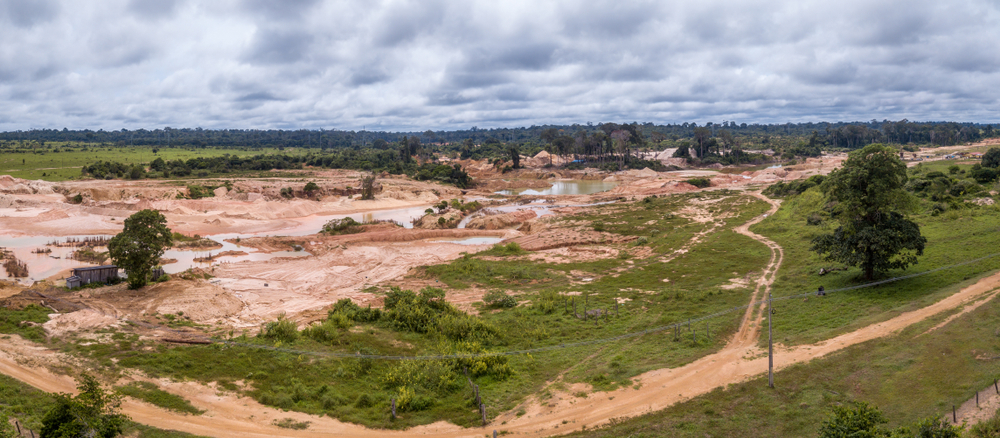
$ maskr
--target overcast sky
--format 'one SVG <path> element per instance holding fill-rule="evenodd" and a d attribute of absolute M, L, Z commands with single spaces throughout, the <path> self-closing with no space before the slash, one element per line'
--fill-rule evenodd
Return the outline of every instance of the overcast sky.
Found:
<path fill-rule="evenodd" d="M 0 131 L 37 128 L 101 129 L 182 127 L 383 130 L 464 129 L 610 121 L 667 123 L 725 121 L 768 123 L 897 119 L 1000 122 L 1000 9 L 996 0 L 680 1 L 486 1 L 136 0 L 68 1 L 46 0 L 0 0 Z"/>

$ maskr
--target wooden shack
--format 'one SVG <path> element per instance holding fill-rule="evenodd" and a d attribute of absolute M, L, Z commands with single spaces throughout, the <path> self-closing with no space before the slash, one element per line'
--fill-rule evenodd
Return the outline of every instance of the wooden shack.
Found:
<path fill-rule="evenodd" d="M 105 265 L 101 266 L 75 268 L 71 271 L 73 276 L 79 277 L 79 284 L 83 285 L 95 282 L 107 283 L 112 279 L 118 277 L 118 267 L 115 265 Z"/>

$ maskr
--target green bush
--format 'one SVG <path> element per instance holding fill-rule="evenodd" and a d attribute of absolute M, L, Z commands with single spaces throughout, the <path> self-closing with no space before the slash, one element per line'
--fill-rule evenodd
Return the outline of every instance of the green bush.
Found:
<path fill-rule="evenodd" d="M 690 178 L 686 182 L 696 187 L 700 188 L 704 188 L 709 187 L 711 183 L 710 179 L 706 178 Z"/>
<path fill-rule="evenodd" d="M 266 323 L 264 328 L 259 336 L 266 339 L 288 343 L 293 342 L 297 339 L 299 333 L 295 322 L 287 319 L 284 313 L 280 313 L 276 321 Z"/>
<path fill-rule="evenodd" d="M 304 186 L 303 191 L 308 192 L 306 193 L 315 191 L 319 189 L 319 186 L 314 182 L 309 182 Z"/>
<path fill-rule="evenodd" d="M 361 232 L 360 223 L 349 217 L 345 217 L 341 219 L 335 219 L 328 222 L 323 226 L 323 232 L 332 235 L 352 234 Z"/>
<path fill-rule="evenodd" d="M 493 290 L 484 295 L 483 301 L 486 306 L 492 308 L 511 308 L 517 306 L 517 302 L 515 298 L 500 290 Z"/>
<path fill-rule="evenodd" d="M 505 245 L 503 244 L 496 244 L 488 250 L 478 254 L 494 256 L 513 256 L 525 254 L 528 252 L 523 250 L 517 242 L 511 242 Z"/>

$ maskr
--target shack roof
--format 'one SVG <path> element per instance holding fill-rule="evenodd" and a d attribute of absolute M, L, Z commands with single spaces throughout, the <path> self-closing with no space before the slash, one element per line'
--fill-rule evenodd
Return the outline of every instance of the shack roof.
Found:
<path fill-rule="evenodd" d="M 117 265 L 103 265 L 101 266 L 87 267 L 77 268 L 73 268 L 73 272 L 80 271 L 91 271 L 96 270 L 113 269 L 117 269 Z"/>

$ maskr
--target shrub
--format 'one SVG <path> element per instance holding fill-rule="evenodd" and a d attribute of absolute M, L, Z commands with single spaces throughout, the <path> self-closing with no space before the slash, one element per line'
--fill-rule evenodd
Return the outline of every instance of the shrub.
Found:
<path fill-rule="evenodd" d="M 486 306 L 492 308 L 511 308 L 517 306 L 517 302 L 515 298 L 500 290 L 493 290 L 484 295 L 483 301 Z"/>
<path fill-rule="evenodd" d="M 187 187 L 190 199 L 200 199 L 206 197 L 213 197 L 214 193 L 206 188 L 202 186 L 198 185 L 188 185 Z"/>
<path fill-rule="evenodd" d="M 807 217 L 807 224 L 810 225 L 818 225 L 822 224 L 823 220 L 821 216 L 817 213 L 813 213 Z"/>
<path fill-rule="evenodd" d="M 276 321 L 266 323 L 264 328 L 259 336 L 266 339 L 290 343 L 295 341 L 299 335 L 296 323 L 287 319 L 284 313 L 280 313 Z"/>
<path fill-rule="evenodd" d="M 307 192 L 307 193 L 315 191 L 319 189 L 318 185 L 314 182 L 309 182 L 304 186 L 303 191 Z"/>
<path fill-rule="evenodd" d="M 361 232 L 360 224 L 351 217 L 347 217 L 340 219 L 335 219 L 328 222 L 323 226 L 323 232 L 332 235 L 352 234 Z"/>
<path fill-rule="evenodd" d="M 79 193 L 71 198 L 70 197 L 70 202 L 74 204 L 79 204 L 83 202 L 83 198 L 81 193 L 80 195 Z"/>
<path fill-rule="evenodd" d="M 958 174 L 960 167 L 957 165 L 952 165 L 948 167 L 948 173 L 952 175 Z"/>
<path fill-rule="evenodd" d="M 517 242 L 511 242 L 505 245 L 501 244 L 497 244 L 487 251 L 482 252 L 483 255 L 502 256 L 513 256 L 527 253 L 527 251 L 523 250 Z"/>
<path fill-rule="evenodd" d="M 704 188 L 709 187 L 711 183 L 710 179 L 706 178 L 690 178 L 686 182 L 696 187 L 700 188 Z"/>

